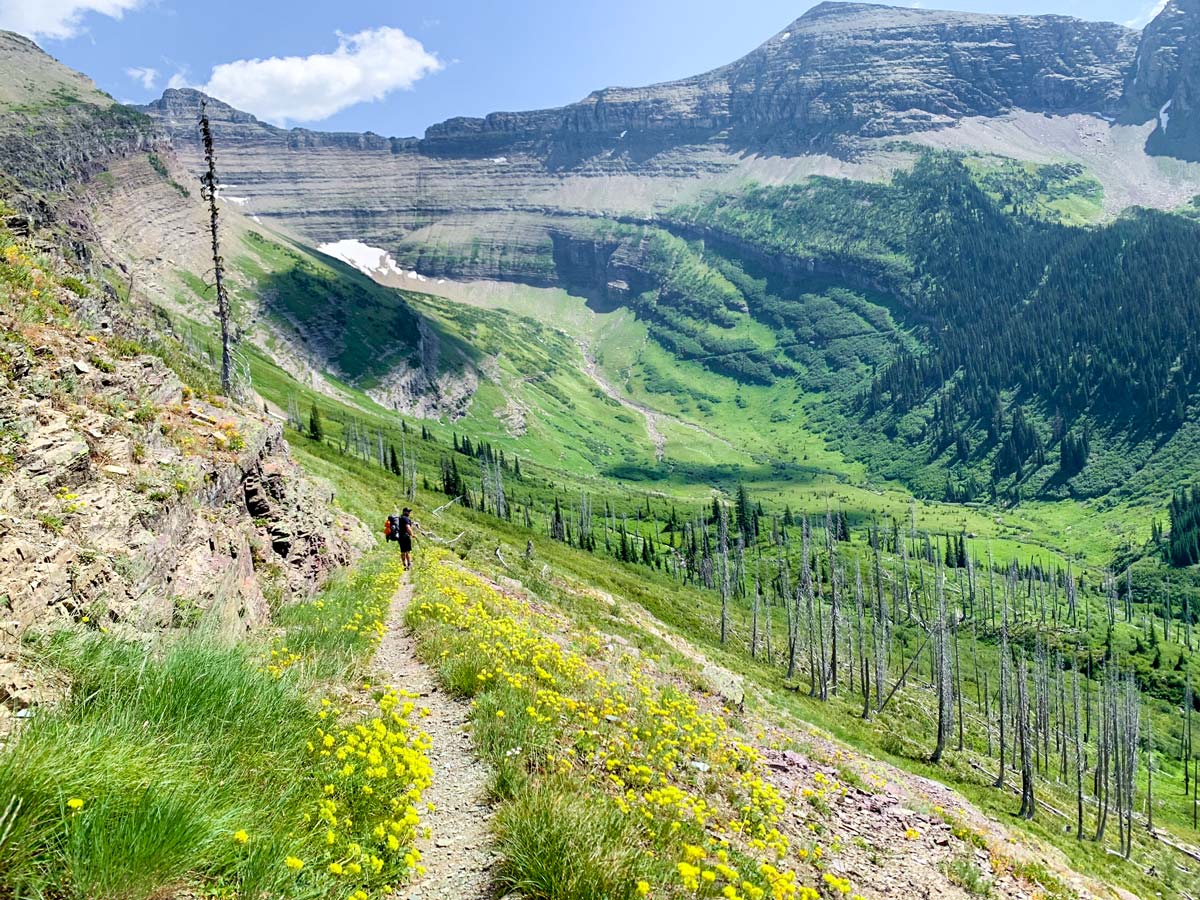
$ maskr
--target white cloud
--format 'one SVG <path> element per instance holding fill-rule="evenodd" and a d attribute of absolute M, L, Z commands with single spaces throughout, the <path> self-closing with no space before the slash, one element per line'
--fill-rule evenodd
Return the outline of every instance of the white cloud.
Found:
<path fill-rule="evenodd" d="M 1166 7 L 1168 0 L 1159 0 L 1146 8 L 1136 17 L 1123 23 L 1128 27 L 1136 29 L 1142 29 L 1160 14 Z"/>
<path fill-rule="evenodd" d="M 173 74 L 168 80 L 166 85 L 168 89 L 180 89 L 189 87 L 186 71 L 182 70 Z"/>
<path fill-rule="evenodd" d="M 156 86 L 159 74 L 156 69 L 149 67 L 130 67 L 125 70 L 127 76 L 133 80 L 140 83 L 145 90 L 153 90 Z"/>
<path fill-rule="evenodd" d="M 394 90 L 409 88 L 422 77 L 442 68 L 442 61 L 398 28 L 382 27 L 348 35 L 338 34 L 338 47 L 332 53 L 235 61 L 214 67 L 209 80 L 201 89 L 211 95 L 269 121 L 281 124 L 322 120 L 352 105 L 381 99 Z"/>
<path fill-rule="evenodd" d="M 124 13 L 135 9 L 142 5 L 145 0 L 0 0 L 0 28 L 15 31 L 33 38 L 64 39 L 74 37 L 84 30 L 83 21 L 86 15 L 94 13 L 120 19 Z"/>

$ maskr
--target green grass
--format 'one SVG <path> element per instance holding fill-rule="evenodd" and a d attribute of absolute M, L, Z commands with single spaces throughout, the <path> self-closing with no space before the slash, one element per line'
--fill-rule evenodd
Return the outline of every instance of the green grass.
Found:
<path fill-rule="evenodd" d="M 496 880 L 505 890 L 546 900 L 628 900 L 636 895 L 636 883 L 645 870 L 643 855 L 637 845 L 639 837 L 626 818 L 597 792 L 585 790 L 568 778 L 525 784 L 499 812 L 495 821 L 496 849 L 502 857 Z"/>
<path fill-rule="evenodd" d="M 100 634 L 60 632 L 44 637 L 33 649 L 43 667 L 57 669 L 72 686 L 67 700 L 33 718 L 0 755 L 0 802 L 17 810 L 0 845 L 0 882 L 13 897 L 142 898 L 185 887 L 240 896 L 307 897 L 331 895 L 345 883 L 317 864 L 327 854 L 324 825 L 313 817 L 329 776 L 311 749 L 328 714 L 315 702 L 322 690 L 359 674 L 378 636 L 368 626 L 395 585 L 381 578 L 387 558 L 377 555 L 305 604 L 289 607 L 279 616 L 275 657 L 262 642 L 226 643 L 211 636 L 203 623 L 182 638 L 146 645 Z M 289 855 L 311 863 L 297 873 L 284 863 Z"/>
<path fill-rule="evenodd" d="M 966 155 L 963 160 L 977 184 L 1007 211 L 1035 216 L 1068 225 L 1086 225 L 1097 221 L 1102 214 L 1104 194 L 1102 185 L 1087 173 L 1081 165 L 1074 163 L 1039 164 L 981 153 Z"/>
<path fill-rule="evenodd" d="M 186 640 L 159 656 L 142 647 L 99 638 L 59 636 L 42 648 L 42 659 L 61 668 L 74 682 L 69 702 L 34 719 L 0 758 L 0 797 L 16 797 L 21 807 L 0 853 L 0 880 L 19 896 L 47 893 L 69 897 L 123 898 L 148 897 L 166 885 L 197 877 L 203 882 L 231 884 L 246 895 L 294 893 L 294 878 L 279 862 L 315 838 L 293 836 L 313 789 L 304 741 L 318 721 L 298 683 L 276 679 L 263 672 L 247 648 L 219 647 L 199 639 Z M 254 833 L 253 845 L 236 843 L 233 836 L 241 828 Z M 72 797 L 84 801 L 78 812 L 67 807 Z"/>

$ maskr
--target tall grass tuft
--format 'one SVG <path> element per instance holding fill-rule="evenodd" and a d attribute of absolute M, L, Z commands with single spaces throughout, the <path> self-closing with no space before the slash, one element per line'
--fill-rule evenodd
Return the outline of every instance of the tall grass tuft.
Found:
<path fill-rule="evenodd" d="M 329 853 L 325 825 L 313 814 L 330 791 L 311 742 L 334 724 L 316 702 L 320 686 L 353 673 L 376 645 L 397 575 L 381 558 L 372 558 L 352 577 L 343 579 L 310 603 L 283 612 L 278 643 L 290 646 L 287 665 L 278 665 L 262 643 L 230 644 L 198 631 L 165 646 L 122 641 L 104 634 L 61 632 L 43 639 L 38 649 L 44 661 L 64 672 L 73 687 L 67 700 L 31 720 L 0 755 L 0 896 L 137 900 L 175 889 L 202 887 L 242 897 L 327 896 L 345 888 L 319 861 Z M 288 866 L 288 857 L 312 864 Z"/>
<path fill-rule="evenodd" d="M 17 895 L 56 894 L 68 897 L 137 898 L 197 876 L 235 886 L 244 893 L 283 893 L 294 877 L 281 863 L 283 847 L 302 846 L 312 835 L 293 836 L 312 785 L 304 776 L 308 764 L 305 742 L 318 722 L 296 680 L 271 678 L 245 648 L 216 646 L 201 639 L 188 639 L 158 655 L 143 647 L 97 636 L 60 635 L 47 642 L 46 656 L 73 676 L 75 689 L 63 705 L 34 719 L 0 758 L 0 802 L 20 804 L 0 853 L 0 881 Z M 242 829 L 252 834 L 256 847 L 275 846 L 281 853 L 268 861 L 233 838 Z"/>
<path fill-rule="evenodd" d="M 503 859 L 497 878 L 502 888 L 541 900 L 626 900 L 635 896 L 635 886 L 641 871 L 646 868 L 639 838 L 629 820 L 602 794 L 580 791 L 578 783 L 556 778 L 532 782 L 499 810 L 495 825 L 497 847 Z"/>

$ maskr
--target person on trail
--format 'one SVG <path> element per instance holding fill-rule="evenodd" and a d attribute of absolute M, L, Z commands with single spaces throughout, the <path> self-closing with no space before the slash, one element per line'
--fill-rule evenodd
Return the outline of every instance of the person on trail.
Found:
<path fill-rule="evenodd" d="M 412 564 L 411 555 L 414 530 L 418 526 L 411 518 L 412 509 L 406 507 L 402 511 L 399 521 L 399 527 L 397 537 L 399 544 L 403 565 L 406 570 L 410 569 Z"/>

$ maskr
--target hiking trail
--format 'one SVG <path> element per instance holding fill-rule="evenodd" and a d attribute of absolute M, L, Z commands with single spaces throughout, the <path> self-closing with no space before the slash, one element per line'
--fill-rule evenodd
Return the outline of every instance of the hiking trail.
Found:
<path fill-rule="evenodd" d="M 415 642 L 405 626 L 404 617 L 413 595 L 413 586 L 407 576 L 392 600 L 386 633 L 375 656 L 374 667 L 382 678 L 395 687 L 420 695 L 414 702 L 418 708 L 429 707 L 430 715 L 414 720 L 432 739 L 429 755 L 433 770 L 433 783 L 422 798 L 435 808 L 421 819 L 433 829 L 432 839 L 417 840 L 426 874 L 396 891 L 395 900 L 485 900 L 490 897 L 491 872 L 498 859 L 491 846 L 490 821 L 493 813 L 487 801 L 488 766 L 477 756 L 471 743 L 468 705 L 453 698 L 441 689 L 429 668 L 417 659 Z"/>

